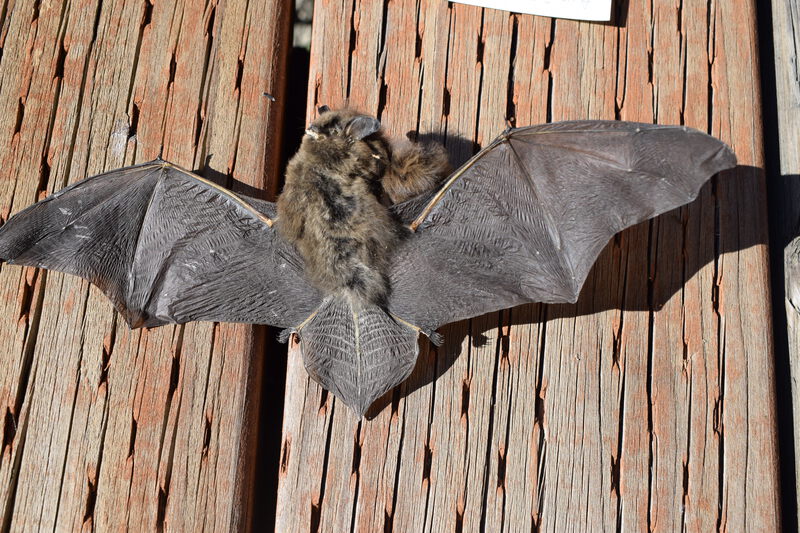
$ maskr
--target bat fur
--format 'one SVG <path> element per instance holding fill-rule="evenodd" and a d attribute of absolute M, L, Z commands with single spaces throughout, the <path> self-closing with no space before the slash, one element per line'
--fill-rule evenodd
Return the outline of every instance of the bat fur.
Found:
<path fill-rule="evenodd" d="M 433 142 L 419 143 L 404 141 L 394 146 L 390 164 L 387 169 L 382 181 L 384 190 L 393 203 L 397 204 L 438 188 L 444 178 L 450 174 L 452 170 L 446 150 L 441 144 Z"/>
<path fill-rule="evenodd" d="M 288 164 L 283 191 L 277 201 L 277 228 L 281 235 L 296 246 L 305 262 L 306 273 L 311 282 L 325 293 L 346 295 L 357 308 L 370 304 L 385 306 L 390 291 L 387 274 L 393 251 L 407 231 L 380 201 L 384 192 L 396 203 L 434 189 L 451 170 L 444 146 L 431 143 L 423 145 L 407 141 L 394 150 L 383 134 L 376 119 L 349 109 L 331 111 L 323 107 L 320 115 L 309 127 L 298 151 Z"/>

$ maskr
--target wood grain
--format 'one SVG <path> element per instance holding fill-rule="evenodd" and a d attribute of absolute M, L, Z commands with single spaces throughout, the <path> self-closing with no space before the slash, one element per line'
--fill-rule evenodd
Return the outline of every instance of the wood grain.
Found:
<path fill-rule="evenodd" d="M 249 528 L 265 330 L 261 328 L 203 323 L 130 332 L 99 290 L 72 276 L 4 265 L 0 268 L 0 436 L 0 531 L 53 530 L 245 530 Z M 283 100 L 291 8 L 279 0 L 194 2 L 65 0 L 56 2 L 3 2 L 0 11 L 0 109 L 6 119 L 0 122 L 0 207 L 4 219 L 40 198 L 86 176 L 162 155 L 181 166 L 200 169 L 208 178 L 240 190 L 274 192 L 277 185 L 282 110 L 261 95 L 265 90 Z"/>
<path fill-rule="evenodd" d="M 618 3 L 615 24 L 596 24 L 519 15 L 442 2 L 320 0 L 315 5 L 308 107 L 349 105 L 376 114 L 393 136 L 416 130 L 444 139 L 455 163 L 460 163 L 507 126 L 571 119 L 614 119 L 687 124 L 720 137 L 735 149 L 741 166 L 714 179 L 690 205 L 623 232 L 606 247 L 576 305 L 526 305 L 442 328 L 447 342 L 437 350 L 423 340 L 419 364 L 408 381 L 389 394 L 362 421 L 307 377 L 296 346 L 290 349 L 276 531 L 339 531 L 720 530 L 779 530 L 778 469 L 766 241 L 765 195 L 754 8 L 752 0 L 726 2 L 633 0 Z"/>
<path fill-rule="evenodd" d="M 800 486 L 800 470 L 796 469 L 800 461 L 800 363 L 800 235 L 800 161 L 800 81 L 798 49 L 800 49 L 800 7 L 794 2 L 772 1 L 772 21 L 774 49 L 774 62 L 777 102 L 777 122 L 779 142 L 779 174 L 772 183 L 776 192 L 773 196 L 776 201 L 772 209 L 777 223 L 775 229 L 783 256 L 785 293 L 783 297 L 785 306 L 792 398 L 792 410 L 794 417 L 794 456 L 796 479 L 796 486 Z M 798 493 L 798 508 L 800 508 L 800 493 Z M 775 295 L 778 301 L 782 295 Z"/>

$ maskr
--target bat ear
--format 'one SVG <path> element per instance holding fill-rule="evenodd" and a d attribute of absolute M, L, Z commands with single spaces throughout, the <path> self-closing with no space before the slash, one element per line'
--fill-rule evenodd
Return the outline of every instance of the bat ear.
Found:
<path fill-rule="evenodd" d="M 318 114 L 321 115 L 330 111 L 330 109 L 327 105 L 323 105 L 319 107 L 318 108 Z"/>
<path fill-rule="evenodd" d="M 349 121 L 345 129 L 346 134 L 356 139 L 361 140 L 376 132 L 380 129 L 380 123 L 376 118 L 365 115 L 358 115 Z"/>

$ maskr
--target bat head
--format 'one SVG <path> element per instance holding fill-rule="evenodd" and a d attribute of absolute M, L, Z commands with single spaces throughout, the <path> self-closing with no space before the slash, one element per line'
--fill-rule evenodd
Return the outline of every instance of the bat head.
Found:
<path fill-rule="evenodd" d="M 343 160 L 349 160 L 365 171 L 359 174 L 366 176 L 381 171 L 371 168 L 377 166 L 382 167 L 389 158 L 389 145 L 382 135 L 380 122 L 374 117 L 349 109 L 331 110 L 326 106 L 322 106 L 317 110 L 320 114 L 306 129 L 301 148 L 304 152 L 313 153 L 327 164 L 340 165 Z"/>
<path fill-rule="evenodd" d="M 362 141 L 380 131 L 380 123 L 376 118 L 347 109 L 333 111 L 326 106 L 318 107 L 319 117 L 311 123 L 305 132 L 307 137 L 316 141 L 339 142 L 349 142 Z"/>

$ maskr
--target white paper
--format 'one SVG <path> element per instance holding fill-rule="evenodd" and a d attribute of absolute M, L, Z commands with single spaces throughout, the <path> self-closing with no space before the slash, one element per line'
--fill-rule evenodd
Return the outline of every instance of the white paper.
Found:
<path fill-rule="evenodd" d="M 612 0 L 451 0 L 461 3 L 503 10 L 518 13 L 524 13 L 552 17 L 582 20 L 605 21 L 610 20 Z"/>

